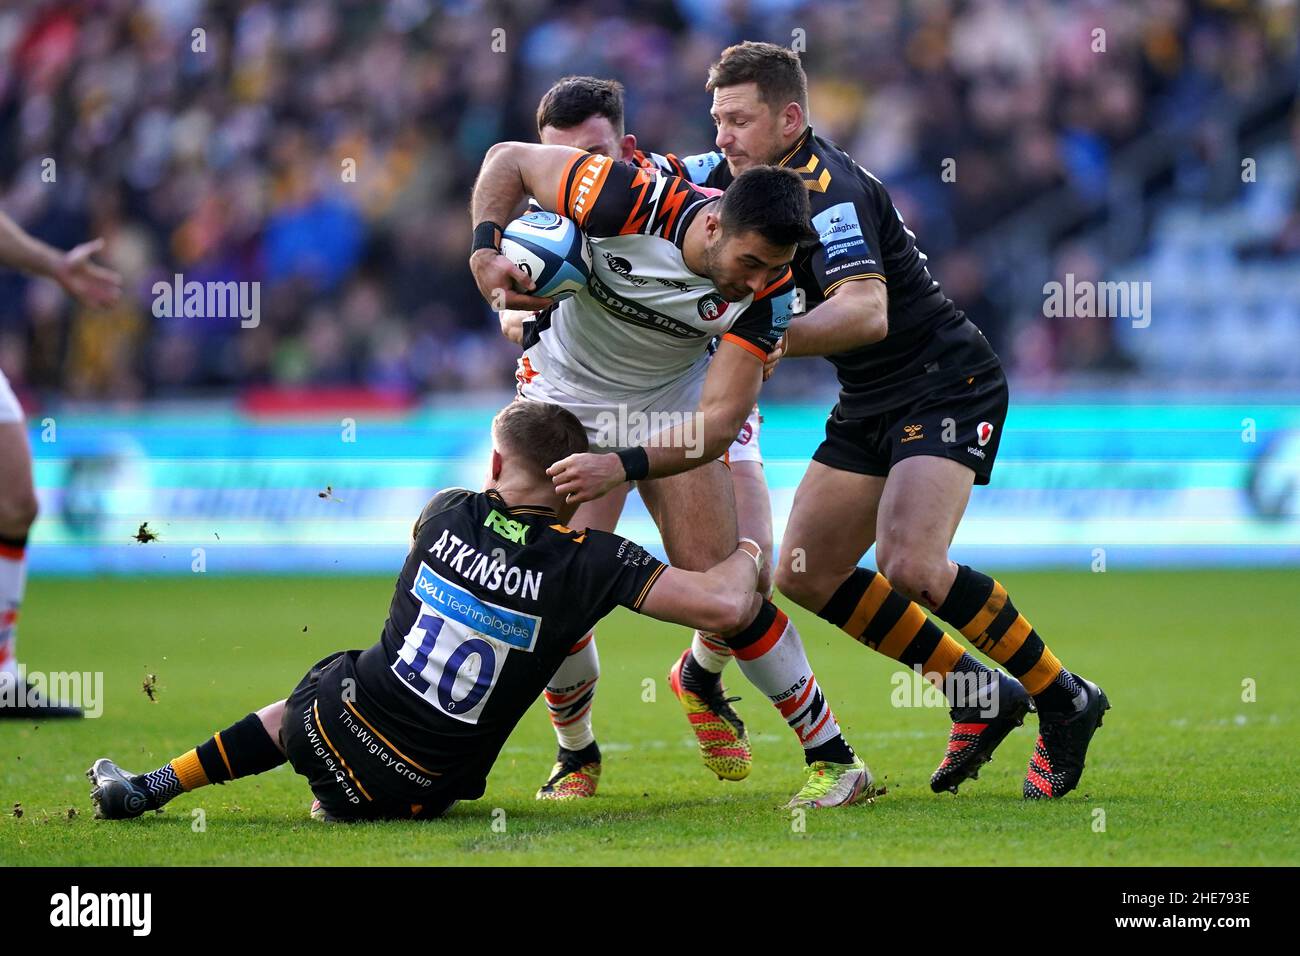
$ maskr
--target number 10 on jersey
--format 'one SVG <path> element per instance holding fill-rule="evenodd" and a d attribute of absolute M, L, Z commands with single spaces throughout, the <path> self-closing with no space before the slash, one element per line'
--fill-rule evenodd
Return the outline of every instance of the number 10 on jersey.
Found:
<path fill-rule="evenodd" d="M 392 666 L 393 671 L 407 687 L 448 716 L 471 724 L 477 723 L 510 648 L 498 642 L 490 642 L 481 635 L 431 612 L 424 612 L 405 638 L 398 659 Z"/>

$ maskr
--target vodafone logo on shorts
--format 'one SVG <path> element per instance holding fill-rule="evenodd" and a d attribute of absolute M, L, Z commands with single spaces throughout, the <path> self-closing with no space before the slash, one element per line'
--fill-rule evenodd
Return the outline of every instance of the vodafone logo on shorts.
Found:
<path fill-rule="evenodd" d="M 991 423 L 985 421 L 980 423 L 977 428 L 977 439 L 979 447 L 984 447 L 989 441 L 993 435 L 994 427 Z"/>
<path fill-rule="evenodd" d="M 753 426 L 746 421 L 736 440 L 739 444 L 744 445 L 748 444 L 751 440 L 753 435 Z"/>

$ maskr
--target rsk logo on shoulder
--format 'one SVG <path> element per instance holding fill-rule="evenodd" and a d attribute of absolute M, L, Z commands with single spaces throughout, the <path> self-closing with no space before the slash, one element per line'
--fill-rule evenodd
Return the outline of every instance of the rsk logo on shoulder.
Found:
<path fill-rule="evenodd" d="M 522 544 L 526 543 L 525 539 L 528 530 L 528 526 L 518 521 L 507 518 L 494 509 L 489 513 L 484 522 L 484 526 L 489 528 L 507 540 L 515 543 Z"/>

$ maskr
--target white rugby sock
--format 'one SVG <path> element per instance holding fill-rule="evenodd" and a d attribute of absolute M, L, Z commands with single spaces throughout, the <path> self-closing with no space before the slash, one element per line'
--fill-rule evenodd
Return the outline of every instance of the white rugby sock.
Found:
<path fill-rule="evenodd" d="M 693 636 L 691 647 L 692 654 L 695 660 L 702 668 L 711 673 L 718 674 L 722 672 L 734 655 L 718 634 L 696 630 Z"/>
<path fill-rule="evenodd" d="M 547 684 L 544 695 L 560 747 L 571 750 L 580 750 L 595 741 L 591 711 L 600 668 L 593 630 L 576 643 L 566 659 Z"/>
<path fill-rule="evenodd" d="M 773 702 L 806 751 L 827 743 L 841 736 L 840 728 L 815 678 L 797 631 L 785 614 L 766 600 L 753 623 L 741 633 L 727 638 L 744 676 Z"/>
<path fill-rule="evenodd" d="M 25 540 L 0 539 L 0 674 L 18 675 L 18 665 L 16 654 L 16 637 L 18 613 L 22 602 L 26 579 Z"/>

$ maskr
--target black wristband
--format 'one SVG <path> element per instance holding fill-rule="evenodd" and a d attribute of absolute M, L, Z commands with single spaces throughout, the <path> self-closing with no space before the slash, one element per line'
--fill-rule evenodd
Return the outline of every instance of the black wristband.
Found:
<path fill-rule="evenodd" d="M 482 249 L 500 250 L 500 243 L 498 235 L 503 232 L 502 227 L 493 222 L 485 220 L 474 227 L 471 254 Z"/>
<path fill-rule="evenodd" d="M 646 478 L 649 471 L 649 464 L 648 455 L 644 447 L 636 446 L 616 452 L 625 470 L 627 480 L 634 481 Z"/>

